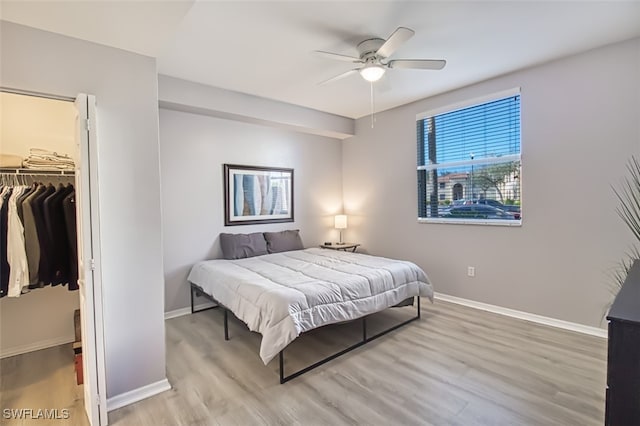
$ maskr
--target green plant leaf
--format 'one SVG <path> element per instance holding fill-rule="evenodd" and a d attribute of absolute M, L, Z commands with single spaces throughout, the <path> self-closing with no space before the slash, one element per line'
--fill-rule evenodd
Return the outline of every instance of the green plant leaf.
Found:
<path fill-rule="evenodd" d="M 627 226 L 632 232 L 638 242 L 640 242 L 640 162 L 633 155 L 627 165 L 627 169 L 629 176 L 625 178 L 621 188 L 617 191 L 614 187 L 613 190 L 620 202 L 617 212 Z"/>

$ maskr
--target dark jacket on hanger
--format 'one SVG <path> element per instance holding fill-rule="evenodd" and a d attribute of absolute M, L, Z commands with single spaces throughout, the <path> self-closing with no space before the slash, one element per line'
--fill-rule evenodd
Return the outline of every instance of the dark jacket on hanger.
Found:
<path fill-rule="evenodd" d="M 50 183 L 42 193 L 38 195 L 32 200 L 31 205 L 35 221 L 38 239 L 40 245 L 39 278 L 37 285 L 30 285 L 29 288 L 35 288 L 42 287 L 51 283 L 52 269 L 52 262 L 51 262 L 53 250 L 51 242 L 48 235 L 44 214 L 44 200 L 55 192 L 55 189 Z"/>
<path fill-rule="evenodd" d="M 7 296 L 10 273 L 10 266 L 8 262 L 7 253 L 8 222 L 8 210 L 9 204 L 8 202 L 12 192 L 11 188 L 4 194 L 1 208 L 0 209 L 0 297 Z"/>
<path fill-rule="evenodd" d="M 23 223 L 25 239 L 25 246 L 27 257 L 27 262 L 29 269 L 29 277 L 30 279 L 29 286 L 37 287 L 39 280 L 40 247 L 40 243 L 38 237 L 35 218 L 32 205 L 35 198 L 43 193 L 47 188 L 43 185 L 36 185 L 35 190 L 22 202 L 23 214 L 24 218 Z"/>
<path fill-rule="evenodd" d="M 17 199 L 16 204 L 18 214 L 20 221 L 23 225 L 24 228 L 24 213 L 22 204 L 26 198 L 32 194 L 37 188 L 37 184 L 34 184 Z"/>
<path fill-rule="evenodd" d="M 51 268 L 51 281 L 52 285 L 67 284 L 69 279 L 69 248 L 65 217 L 62 204 L 63 200 L 74 188 L 60 185 L 55 192 L 44 200 L 44 216 L 49 240 L 52 248 Z"/>

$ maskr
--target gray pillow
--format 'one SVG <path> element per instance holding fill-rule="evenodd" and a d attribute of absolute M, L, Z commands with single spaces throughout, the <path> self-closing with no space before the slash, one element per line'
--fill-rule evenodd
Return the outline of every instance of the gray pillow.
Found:
<path fill-rule="evenodd" d="M 274 232 L 265 232 L 264 235 L 267 245 L 267 249 L 269 253 L 275 253 L 296 250 L 300 250 L 304 248 L 302 241 L 299 235 L 299 230 L 284 230 L 286 231 Z"/>
<path fill-rule="evenodd" d="M 224 259 L 238 259 L 245 258 L 267 254 L 267 244 L 262 232 L 256 232 L 258 233 L 244 234 L 238 234 L 220 233 L 220 243 Z"/>

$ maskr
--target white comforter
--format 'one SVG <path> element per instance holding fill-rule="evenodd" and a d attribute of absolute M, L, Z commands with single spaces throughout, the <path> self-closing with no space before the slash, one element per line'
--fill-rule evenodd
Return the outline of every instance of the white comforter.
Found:
<path fill-rule="evenodd" d="M 200 262 L 191 269 L 188 279 L 229 309 L 252 330 L 262 334 L 260 354 L 265 365 L 301 333 L 327 324 L 356 319 L 392 306 L 412 296 L 425 296 L 432 300 L 433 289 L 425 272 L 413 263 L 362 254 L 316 248 L 272 254 L 237 260 L 225 260 L 219 259 Z"/>

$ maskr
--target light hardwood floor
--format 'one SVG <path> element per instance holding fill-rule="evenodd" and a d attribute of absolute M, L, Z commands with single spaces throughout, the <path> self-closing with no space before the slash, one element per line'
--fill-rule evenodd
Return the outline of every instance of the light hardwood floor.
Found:
<path fill-rule="evenodd" d="M 249 332 L 236 320 L 230 320 L 231 341 L 223 340 L 221 312 L 214 310 L 167 320 L 167 375 L 174 389 L 110 413 L 109 420 L 112 425 L 336 425 L 351 424 L 374 425 L 404 424 L 411 425 L 603 425 L 606 372 L 606 340 L 535 324 L 441 301 L 431 304 L 424 301 L 422 319 L 408 325 L 283 385 L 278 384 L 277 359 L 264 366 L 258 356 L 260 336 Z M 296 340 L 287 351 L 287 371 L 313 361 L 361 336 L 359 324 L 351 323 L 316 330 Z M 413 315 L 413 308 L 396 308 L 377 316 L 377 320 L 384 323 Z"/>
<path fill-rule="evenodd" d="M 76 380 L 72 344 L 66 344 L 0 360 L 0 422 L 3 426 L 52 425 L 88 426 L 89 422 L 84 412 L 83 399 L 83 387 L 76 384 Z M 3 410 L 32 409 L 31 413 L 23 412 L 22 419 L 13 418 Z M 39 409 L 44 410 L 58 410 L 50 411 L 46 414 L 40 412 L 40 416 L 58 416 L 58 420 L 42 418 L 37 418 Z M 65 416 L 63 410 L 68 410 L 68 418 L 63 420 Z"/>
<path fill-rule="evenodd" d="M 264 367 L 258 356 L 260 336 L 250 332 L 236 320 L 230 320 L 231 341 L 223 341 L 222 312 L 214 310 L 167 320 L 167 375 L 174 389 L 108 414 L 111 425 L 336 425 L 351 424 L 374 425 L 603 425 L 604 394 L 606 375 L 606 340 L 535 324 L 440 301 L 433 304 L 423 302 L 423 319 L 412 323 L 283 385 L 278 384 L 277 359 Z M 0 360 L 0 400 L 2 408 L 68 408 L 71 416 L 67 421 L 10 421 L 0 417 L 1 425 L 88 425 L 82 404 L 82 386 L 76 386 L 70 344 Z M 296 340 L 286 352 L 288 373 L 358 340 L 361 333 L 358 322 L 316 330 Z M 413 308 L 390 309 L 368 321 L 369 332 L 414 314 Z"/>

